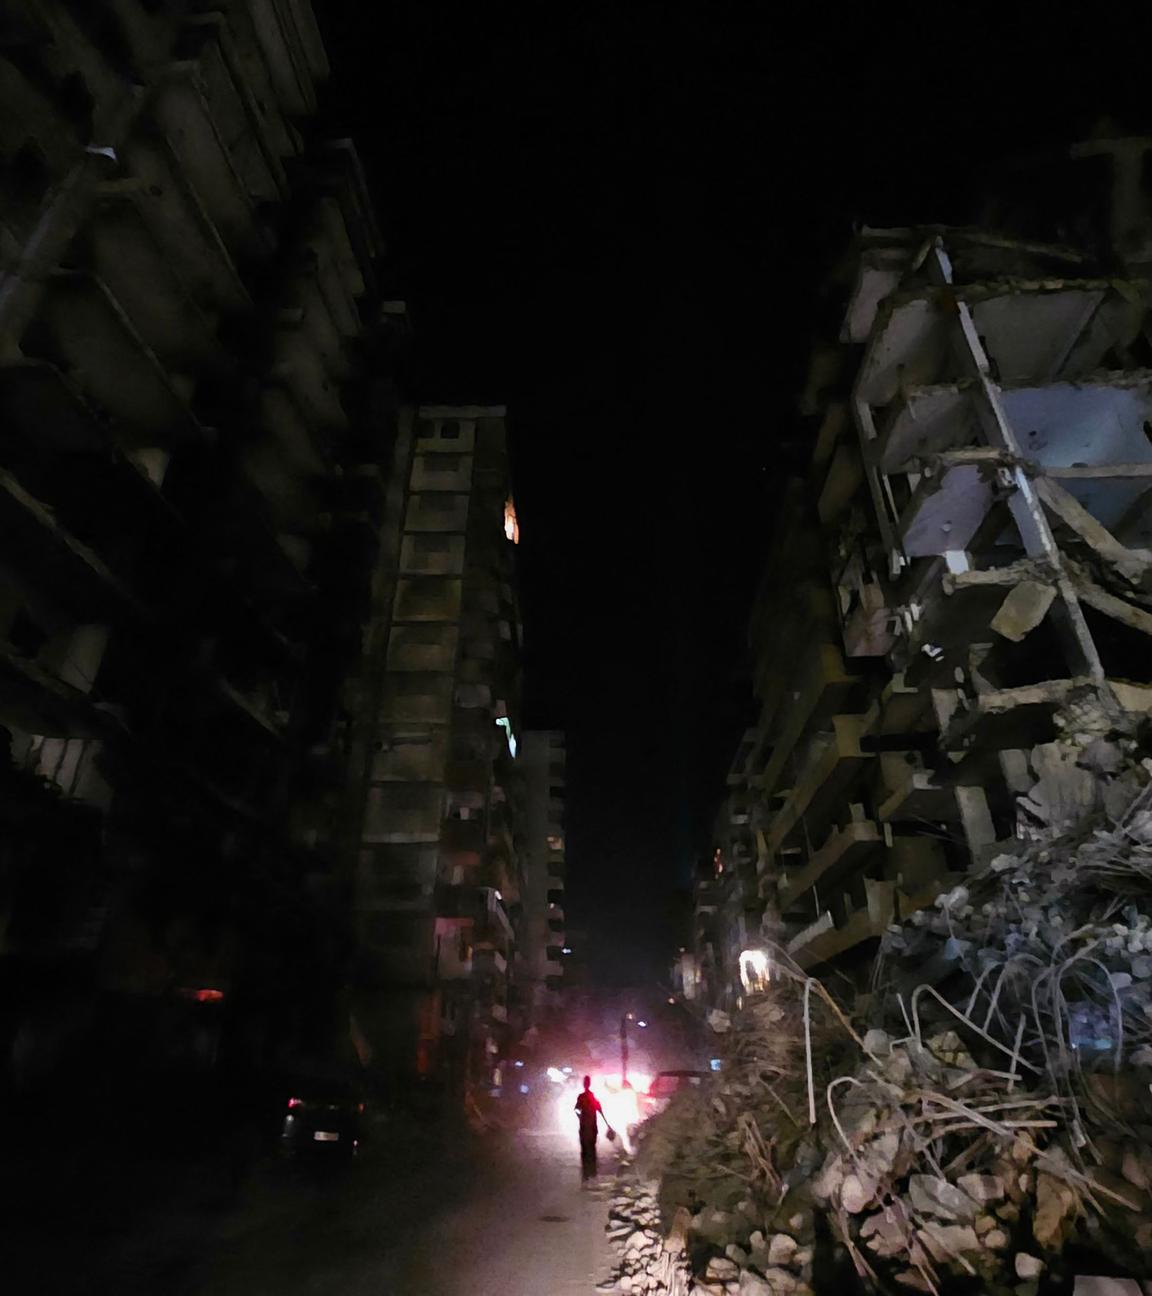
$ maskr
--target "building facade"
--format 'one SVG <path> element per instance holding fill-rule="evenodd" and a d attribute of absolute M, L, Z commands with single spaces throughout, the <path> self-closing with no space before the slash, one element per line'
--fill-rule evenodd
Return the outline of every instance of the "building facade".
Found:
<path fill-rule="evenodd" d="M 866 985 L 878 939 L 885 931 L 1038 825 L 1075 810 L 1061 796 L 1105 796 L 1107 777 L 1080 777 L 1093 736 L 1140 725 L 1152 704 L 1150 541 L 1152 533 L 1152 348 L 1149 330 L 1149 214 L 1139 181 L 1149 141 L 1105 140 L 1085 144 L 1044 176 L 1064 176 L 1067 194 L 1086 192 L 1068 178 L 1090 162 L 1108 173 L 1091 202 L 1062 229 L 1028 202 L 1023 168 L 1012 200 L 988 205 L 1001 228 L 864 230 L 839 290 L 843 327 L 815 354 L 801 408 L 809 444 L 807 479 L 791 483 L 753 618 L 751 640 L 759 716 L 732 765 L 732 802 L 746 810 L 755 857 L 761 937 L 783 946 L 800 967 Z M 729 949 L 748 936 L 732 924 L 756 909 L 734 896 L 744 884 L 729 870 L 729 845 L 718 839 L 717 866 L 701 881 L 700 897 L 714 895 Z M 716 1002 L 741 991 L 730 957 L 709 988 Z"/>
<path fill-rule="evenodd" d="M 327 65 L 308 0 L 228 0 L 210 5 L 46 1 L 0 5 L 0 529 L 0 1021 L 9 1083 L 25 1088 L 98 1050 L 134 1069 L 235 1059 L 260 1068 L 345 1053 L 384 1072 L 483 1074 L 519 1022 L 515 983 L 521 880 L 517 767 L 519 625 L 511 554 L 516 536 L 501 408 L 415 409 L 404 402 L 408 317 L 387 291 L 383 243 L 354 148 L 318 138 L 310 123 Z"/>
<path fill-rule="evenodd" d="M 524 954 L 526 979 L 537 1025 L 560 1008 L 566 957 L 563 950 L 568 947 L 564 902 L 565 862 L 566 745 L 564 733 L 556 730 L 532 730 L 524 734 L 522 761 L 526 815 L 525 828 Z"/>
<path fill-rule="evenodd" d="M 524 884 L 521 854 L 521 791 L 519 775 L 519 620 L 513 558 L 518 533 L 509 480 L 503 407 L 424 407 L 416 411 L 406 469 L 407 490 L 395 494 L 399 564 L 395 581 L 382 580 L 376 596 L 359 690 L 358 735 L 355 896 L 357 1028 L 370 1045 L 374 1066 L 399 1083 L 418 1077 L 454 1088 L 487 1085 L 520 1022 L 516 983 Z"/>

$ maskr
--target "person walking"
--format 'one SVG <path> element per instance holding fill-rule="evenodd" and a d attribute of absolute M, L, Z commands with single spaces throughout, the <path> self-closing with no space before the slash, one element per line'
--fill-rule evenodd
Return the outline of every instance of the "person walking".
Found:
<path fill-rule="evenodd" d="M 586 1075 L 583 1079 L 583 1092 L 576 1098 L 575 1109 L 578 1115 L 582 1178 L 584 1182 L 594 1179 L 597 1173 L 597 1147 L 599 1119 L 603 1118 L 609 1140 L 614 1139 L 615 1134 L 604 1115 L 601 1104 L 592 1091 L 590 1077 Z"/>

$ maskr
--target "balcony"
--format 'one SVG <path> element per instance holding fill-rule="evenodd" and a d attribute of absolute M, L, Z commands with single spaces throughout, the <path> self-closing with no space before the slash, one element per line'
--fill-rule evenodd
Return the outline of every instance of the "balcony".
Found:
<path fill-rule="evenodd" d="M 133 327 L 122 308 L 99 278 L 71 272 L 58 272 L 50 276 L 40 318 L 48 357 L 63 369 L 82 376 L 85 393 L 116 418 L 126 444 L 139 447 L 203 441 L 205 433 L 187 407 L 192 385 L 169 374 Z"/>
<path fill-rule="evenodd" d="M 819 643 L 801 666 L 793 690 L 794 698 L 770 730 L 767 743 L 770 755 L 762 773 L 750 780 L 753 786 L 767 792 L 774 790 L 796 746 L 809 726 L 825 719 L 845 701 L 860 679 L 847 671 L 841 652 L 833 643 Z"/>
<path fill-rule="evenodd" d="M 957 332 L 956 305 L 967 308 L 988 354 L 996 363 L 1002 384 L 1009 387 L 1050 380 L 1074 381 L 1098 369 L 1115 336 L 1122 336 L 1143 311 L 1136 286 L 1100 280 L 1048 280 L 1008 285 L 996 282 L 922 288 L 893 295 L 880 304 L 857 381 L 858 397 L 874 406 L 887 405 L 910 387 L 938 384 L 946 377 L 951 344 Z"/>
<path fill-rule="evenodd" d="M 239 259 L 268 252 L 267 237 L 257 222 L 254 198 L 219 134 L 215 105 L 209 102 L 206 86 L 195 63 L 172 64 L 169 76 L 160 83 L 154 99 L 153 115 L 178 163 L 233 256 Z M 274 181 L 268 176 L 266 198 L 278 197 Z"/>
<path fill-rule="evenodd" d="M 722 900 L 722 887 L 719 881 L 715 880 L 699 883 L 696 888 L 694 909 L 697 915 L 712 913 L 717 909 Z"/>
<path fill-rule="evenodd" d="M 94 268 L 100 280 L 106 283 L 137 330 L 163 363 L 181 372 L 225 373 L 232 364 L 217 338 L 214 318 L 199 306 L 179 276 L 178 265 L 149 226 L 138 206 L 122 191 L 113 190 L 98 205 L 90 236 Z"/>
<path fill-rule="evenodd" d="M 832 832 L 821 848 L 813 853 L 802 867 L 782 877 L 779 888 L 779 905 L 781 912 L 786 912 L 809 890 L 818 883 L 830 884 L 855 868 L 885 842 L 883 832 L 874 822 L 860 819 Z"/>
<path fill-rule="evenodd" d="M 766 854 L 774 856 L 803 821 L 808 821 L 810 830 L 819 828 L 819 822 L 841 798 L 843 792 L 866 764 L 874 759 L 871 753 L 861 748 L 861 740 L 869 730 L 873 716 L 839 715 L 832 717 L 832 731 L 820 735 L 811 743 L 791 789 L 783 797 L 783 803 L 769 825 L 766 835 Z"/>

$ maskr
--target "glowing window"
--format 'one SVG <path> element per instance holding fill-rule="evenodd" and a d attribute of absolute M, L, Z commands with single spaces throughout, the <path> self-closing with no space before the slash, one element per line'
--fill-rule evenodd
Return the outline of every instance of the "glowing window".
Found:
<path fill-rule="evenodd" d="M 505 503 L 504 512 L 504 530 L 507 539 L 516 545 L 519 541 L 519 528 L 515 509 L 513 501 L 510 497 Z"/>

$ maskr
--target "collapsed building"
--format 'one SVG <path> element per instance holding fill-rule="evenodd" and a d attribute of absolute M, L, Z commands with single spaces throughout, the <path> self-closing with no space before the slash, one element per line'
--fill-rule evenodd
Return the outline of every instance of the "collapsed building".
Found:
<path fill-rule="evenodd" d="M 788 486 L 750 632 L 760 721 L 741 740 L 696 893 L 696 945 L 679 963 L 723 1051 L 723 1074 L 670 1108 L 648 1130 L 640 1162 L 670 1226 L 661 1254 L 629 1235 L 616 1285 L 626 1290 L 804 1296 L 816 1290 L 1134 1293 L 1143 1289 L 1152 1237 L 1152 1128 L 1146 1118 L 1152 1063 L 1152 763 L 1148 722 L 1152 690 L 1152 450 L 1149 211 L 1141 183 L 1152 140 L 1090 141 L 1046 174 L 1021 167 L 983 227 L 862 230 L 836 289 L 838 340 L 817 350 L 802 403 L 807 477 Z"/>
<path fill-rule="evenodd" d="M 801 404 L 808 439 L 806 479 L 792 482 L 783 502 L 750 630 L 758 719 L 735 755 L 717 831 L 717 855 L 697 891 L 699 959 L 719 998 L 739 994 L 738 953 L 763 926 L 807 969 L 840 972 L 864 986 L 880 935 L 1026 832 L 1030 817 L 1051 818 L 1048 781 L 1071 757 L 1054 740 L 1098 732 L 1097 716 L 1140 720 L 1152 701 L 1150 569 L 1152 517 L 1152 352 L 1148 332 L 1148 225 L 1137 183 L 1145 142 L 1126 140 L 1080 146 L 1070 167 L 1111 163 L 1113 184 L 1096 192 L 1095 219 L 1074 224 L 1101 237 L 1079 245 L 1012 234 L 1028 208 L 1002 202 L 1008 232 L 930 227 L 862 231 L 836 295 L 843 306 L 837 342 L 819 346 Z"/>

